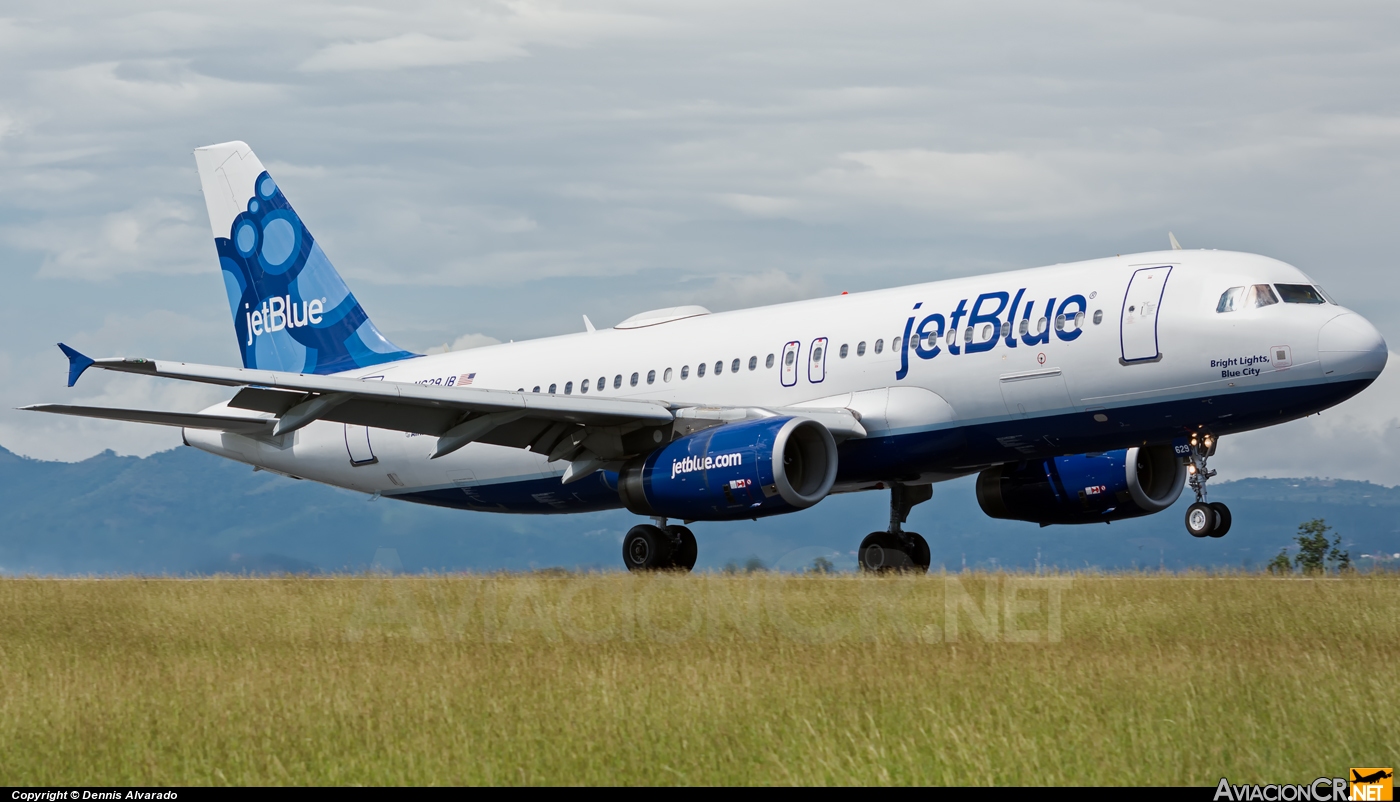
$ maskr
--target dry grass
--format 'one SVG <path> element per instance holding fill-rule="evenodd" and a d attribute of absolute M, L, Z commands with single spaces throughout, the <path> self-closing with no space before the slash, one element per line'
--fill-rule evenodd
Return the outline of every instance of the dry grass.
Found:
<path fill-rule="evenodd" d="M 1391 765 L 1400 748 L 1400 582 L 1377 577 L 1319 581 L 1249 577 L 1079 575 L 1053 579 L 974 575 L 880 580 L 855 576 L 531 576 L 404 578 L 0 581 L 0 784 L 655 783 L 1214 784 L 1222 776 L 1241 781 L 1303 781 L 1358 765 Z"/>

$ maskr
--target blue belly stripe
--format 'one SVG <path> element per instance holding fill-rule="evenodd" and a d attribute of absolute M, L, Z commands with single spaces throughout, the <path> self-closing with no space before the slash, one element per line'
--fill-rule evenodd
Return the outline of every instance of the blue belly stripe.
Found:
<path fill-rule="evenodd" d="M 840 445 L 838 482 L 851 483 L 898 480 L 932 472 L 951 473 L 974 466 L 1079 453 L 1108 451 L 1145 444 L 1169 442 L 1197 424 L 1206 426 L 1217 436 L 1251 430 L 1312 414 L 1349 398 L 1371 385 L 1371 379 L 1282 387 L 1198 398 L 1178 399 L 1085 412 L 1074 412 L 1035 418 L 984 420 L 969 425 L 846 441 Z M 469 486 L 421 488 L 384 496 L 436 506 L 491 512 L 523 514 L 559 514 L 620 508 L 616 473 L 601 471 L 566 486 L 556 476 Z M 1094 420 L 1095 413 L 1108 415 L 1106 423 Z"/>

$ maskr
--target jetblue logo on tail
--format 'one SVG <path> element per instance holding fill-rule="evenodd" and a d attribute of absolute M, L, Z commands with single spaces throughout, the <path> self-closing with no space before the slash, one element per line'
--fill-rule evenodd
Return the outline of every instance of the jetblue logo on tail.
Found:
<path fill-rule="evenodd" d="M 232 223 L 228 237 L 215 240 L 245 368 L 328 374 L 416 356 L 393 345 L 375 327 L 271 177 L 265 170 L 254 181 L 254 193 Z"/>
<path fill-rule="evenodd" d="M 324 299 L 314 299 L 300 305 L 288 296 L 274 297 L 264 302 L 261 309 L 245 313 L 248 336 L 245 346 L 252 346 L 254 337 L 266 332 L 270 333 L 289 328 L 297 328 L 321 323 L 323 319 Z"/>

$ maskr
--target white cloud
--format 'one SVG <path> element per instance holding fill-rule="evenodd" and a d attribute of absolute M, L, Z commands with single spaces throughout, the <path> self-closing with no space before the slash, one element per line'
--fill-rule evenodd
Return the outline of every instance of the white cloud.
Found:
<path fill-rule="evenodd" d="M 410 33 L 376 41 L 333 44 L 320 50 L 301 64 L 301 69 L 311 71 L 389 70 L 418 67 L 433 67 L 505 60 L 527 56 L 525 49 L 517 43 L 486 40 L 446 40 L 419 33 Z"/>
<path fill-rule="evenodd" d="M 792 199 L 737 193 L 728 193 L 717 196 L 720 203 L 748 215 L 756 217 L 784 217 L 792 215 L 798 208 L 798 203 Z"/>
<path fill-rule="evenodd" d="M 104 215 L 96 219 L 84 218 L 47 221 L 40 225 L 6 227 L 0 234 L 6 242 L 21 248 L 43 252 L 45 256 L 37 275 L 42 278 L 80 278 L 107 282 L 129 273 L 182 274 L 204 273 L 214 269 L 212 256 L 193 260 L 188 257 L 198 246 L 213 251 L 204 211 L 192 209 L 188 205 L 152 198 L 126 210 Z"/>
<path fill-rule="evenodd" d="M 821 190 L 878 205 L 903 205 L 948 218 L 1010 223 L 1028 221 L 1082 219 L 1122 203 L 1116 188 L 1096 181 L 1101 170 L 1065 169 L 1055 164 L 1056 159 L 1035 153 L 997 152 L 956 153 L 916 149 L 846 152 L 839 157 L 846 164 L 825 169 L 811 180 Z"/>
<path fill-rule="evenodd" d="M 450 344 L 445 344 L 427 349 L 425 353 L 434 354 L 465 350 L 486 346 L 500 344 L 501 340 L 485 334 L 477 333 L 460 335 Z"/>

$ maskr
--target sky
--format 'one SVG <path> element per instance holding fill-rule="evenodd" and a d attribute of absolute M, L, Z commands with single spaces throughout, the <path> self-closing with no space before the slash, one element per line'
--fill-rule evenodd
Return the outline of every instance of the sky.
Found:
<path fill-rule="evenodd" d="M 192 410 L 228 397 L 224 390 L 117 375 L 90 375 L 69 391 L 59 340 L 91 353 L 239 364 L 191 150 L 235 138 L 250 142 L 381 330 L 409 350 L 459 348 L 582 330 L 582 314 L 604 327 L 644 309 L 699 302 L 715 311 L 1166 247 L 1169 229 L 1186 246 L 1259 252 L 1297 265 L 1400 344 L 1394 242 L 1400 199 L 1400 5 L 1392 2 L 725 2 L 464 2 L 361 5 L 302 2 L 59 4 L 10 0 L 0 15 L 0 307 L 0 445 L 40 459 L 79 460 L 106 449 L 141 455 L 179 445 L 178 430 L 15 412 L 19 405 L 51 401 Z M 1399 368 L 1393 365 L 1369 391 L 1323 415 L 1223 440 L 1214 465 L 1224 477 L 1331 476 L 1400 484 Z"/>

